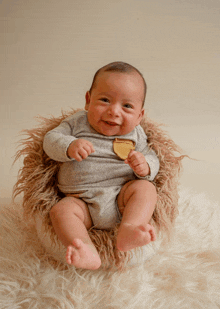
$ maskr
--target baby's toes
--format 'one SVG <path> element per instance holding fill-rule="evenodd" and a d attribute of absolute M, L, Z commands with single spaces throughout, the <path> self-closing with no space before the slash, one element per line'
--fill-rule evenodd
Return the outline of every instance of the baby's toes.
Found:
<path fill-rule="evenodd" d="M 151 241 L 155 241 L 156 239 L 156 234 L 154 230 L 151 230 L 150 233 L 151 237 Z"/>
<path fill-rule="evenodd" d="M 76 251 L 74 247 L 73 246 L 69 246 L 67 247 L 66 256 L 66 260 L 68 264 L 72 264 L 73 263 L 73 259 L 77 258 L 76 257 Z"/>
<path fill-rule="evenodd" d="M 66 260 L 68 264 L 71 264 L 71 254 L 72 250 L 71 246 L 69 246 L 67 247 L 66 256 Z"/>
<path fill-rule="evenodd" d="M 151 226 L 150 230 L 149 228 L 149 232 L 151 239 L 151 241 L 155 241 L 156 239 L 156 235 L 155 230 L 153 226 Z"/>

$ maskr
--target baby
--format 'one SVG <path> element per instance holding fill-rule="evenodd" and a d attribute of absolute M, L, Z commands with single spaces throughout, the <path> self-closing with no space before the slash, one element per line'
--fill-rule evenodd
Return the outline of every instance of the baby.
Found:
<path fill-rule="evenodd" d="M 85 111 L 80 111 L 67 118 L 56 128 L 46 134 L 44 140 L 44 149 L 48 156 L 54 160 L 62 162 L 58 175 L 58 187 L 66 196 L 51 208 L 50 215 L 53 227 L 58 237 L 67 248 L 66 261 L 78 268 L 91 269 L 96 269 L 100 267 L 101 261 L 98 253 L 89 236 L 88 231 L 92 226 L 101 229 L 114 228 L 116 224 L 120 223 L 117 239 L 117 250 L 126 251 L 148 244 L 156 239 L 155 230 L 149 222 L 153 214 L 157 198 L 156 190 L 152 182 L 159 169 L 159 161 L 154 151 L 149 149 L 146 136 L 140 124 L 144 114 L 144 104 L 146 92 L 146 83 L 141 73 L 131 65 L 121 62 L 113 62 L 96 71 L 91 88 L 86 94 Z M 131 149 L 126 159 L 120 157 L 120 152 L 117 151 L 117 143 L 125 143 L 134 145 Z"/>

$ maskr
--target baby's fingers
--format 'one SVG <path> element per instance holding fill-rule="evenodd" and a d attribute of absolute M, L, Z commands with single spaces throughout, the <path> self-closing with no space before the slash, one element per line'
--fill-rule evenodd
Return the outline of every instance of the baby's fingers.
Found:
<path fill-rule="evenodd" d="M 86 159 L 90 153 L 86 150 L 87 149 L 82 148 L 78 151 L 77 156 L 79 161 L 83 160 L 81 159 Z"/>
<path fill-rule="evenodd" d="M 88 142 L 88 145 L 90 149 L 90 154 L 95 152 L 95 150 L 92 143 L 90 142 Z"/>
<path fill-rule="evenodd" d="M 82 149 L 85 150 L 88 155 L 90 155 L 90 154 L 95 152 L 94 148 L 92 143 L 88 142 L 83 145 Z"/>
<path fill-rule="evenodd" d="M 129 164 L 133 165 L 131 166 L 136 166 L 145 162 L 145 159 L 142 153 L 132 150 L 131 150 L 129 154 L 127 159 Z"/>
<path fill-rule="evenodd" d="M 76 154 L 76 159 L 77 161 L 81 161 L 87 158 L 90 154 L 94 152 L 94 149 L 92 143 L 91 145 L 87 144 L 84 144 L 83 147 L 80 148 Z"/>

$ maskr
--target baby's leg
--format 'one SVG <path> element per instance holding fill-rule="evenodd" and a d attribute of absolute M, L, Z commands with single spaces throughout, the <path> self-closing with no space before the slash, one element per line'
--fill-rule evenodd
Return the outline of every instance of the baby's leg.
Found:
<path fill-rule="evenodd" d="M 124 186 L 119 194 L 118 199 L 118 203 L 119 209 L 124 209 L 121 224 L 119 228 L 117 240 L 117 248 L 122 251 L 127 251 L 132 249 L 138 247 L 145 245 L 156 239 L 155 231 L 152 225 L 148 224 L 152 216 L 155 206 L 157 198 L 156 190 L 153 184 L 145 180 L 136 180 L 128 183 Z"/>
<path fill-rule="evenodd" d="M 97 251 L 89 236 L 87 229 L 89 229 L 92 225 L 92 221 L 86 204 L 82 200 L 72 197 L 66 197 L 61 200 L 51 209 L 50 214 L 51 219 L 53 227 L 58 237 L 63 244 L 67 249 L 66 257 L 67 263 L 72 264 L 77 268 L 92 269 L 96 269 L 100 267 L 101 261 Z"/>

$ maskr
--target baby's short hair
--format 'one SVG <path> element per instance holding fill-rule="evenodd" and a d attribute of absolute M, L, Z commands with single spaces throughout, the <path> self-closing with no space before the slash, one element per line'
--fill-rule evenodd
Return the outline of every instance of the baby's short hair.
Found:
<path fill-rule="evenodd" d="M 95 87 L 96 82 L 98 75 L 102 72 L 114 72 L 129 73 L 127 74 L 134 72 L 138 73 L 141 77 L 143 81 L 144 91 L 143 102 L 143 106 L 144 104 L 147 91 L 147 87 L 146 82 L 141 72 L 133 66 L 127 63 L 119 61 L 115 62 L 113 62 L 106 65 L 100 68 L 94 75 L 91 87 L 89 91 L 91 93 L 93 88 Z"/>

